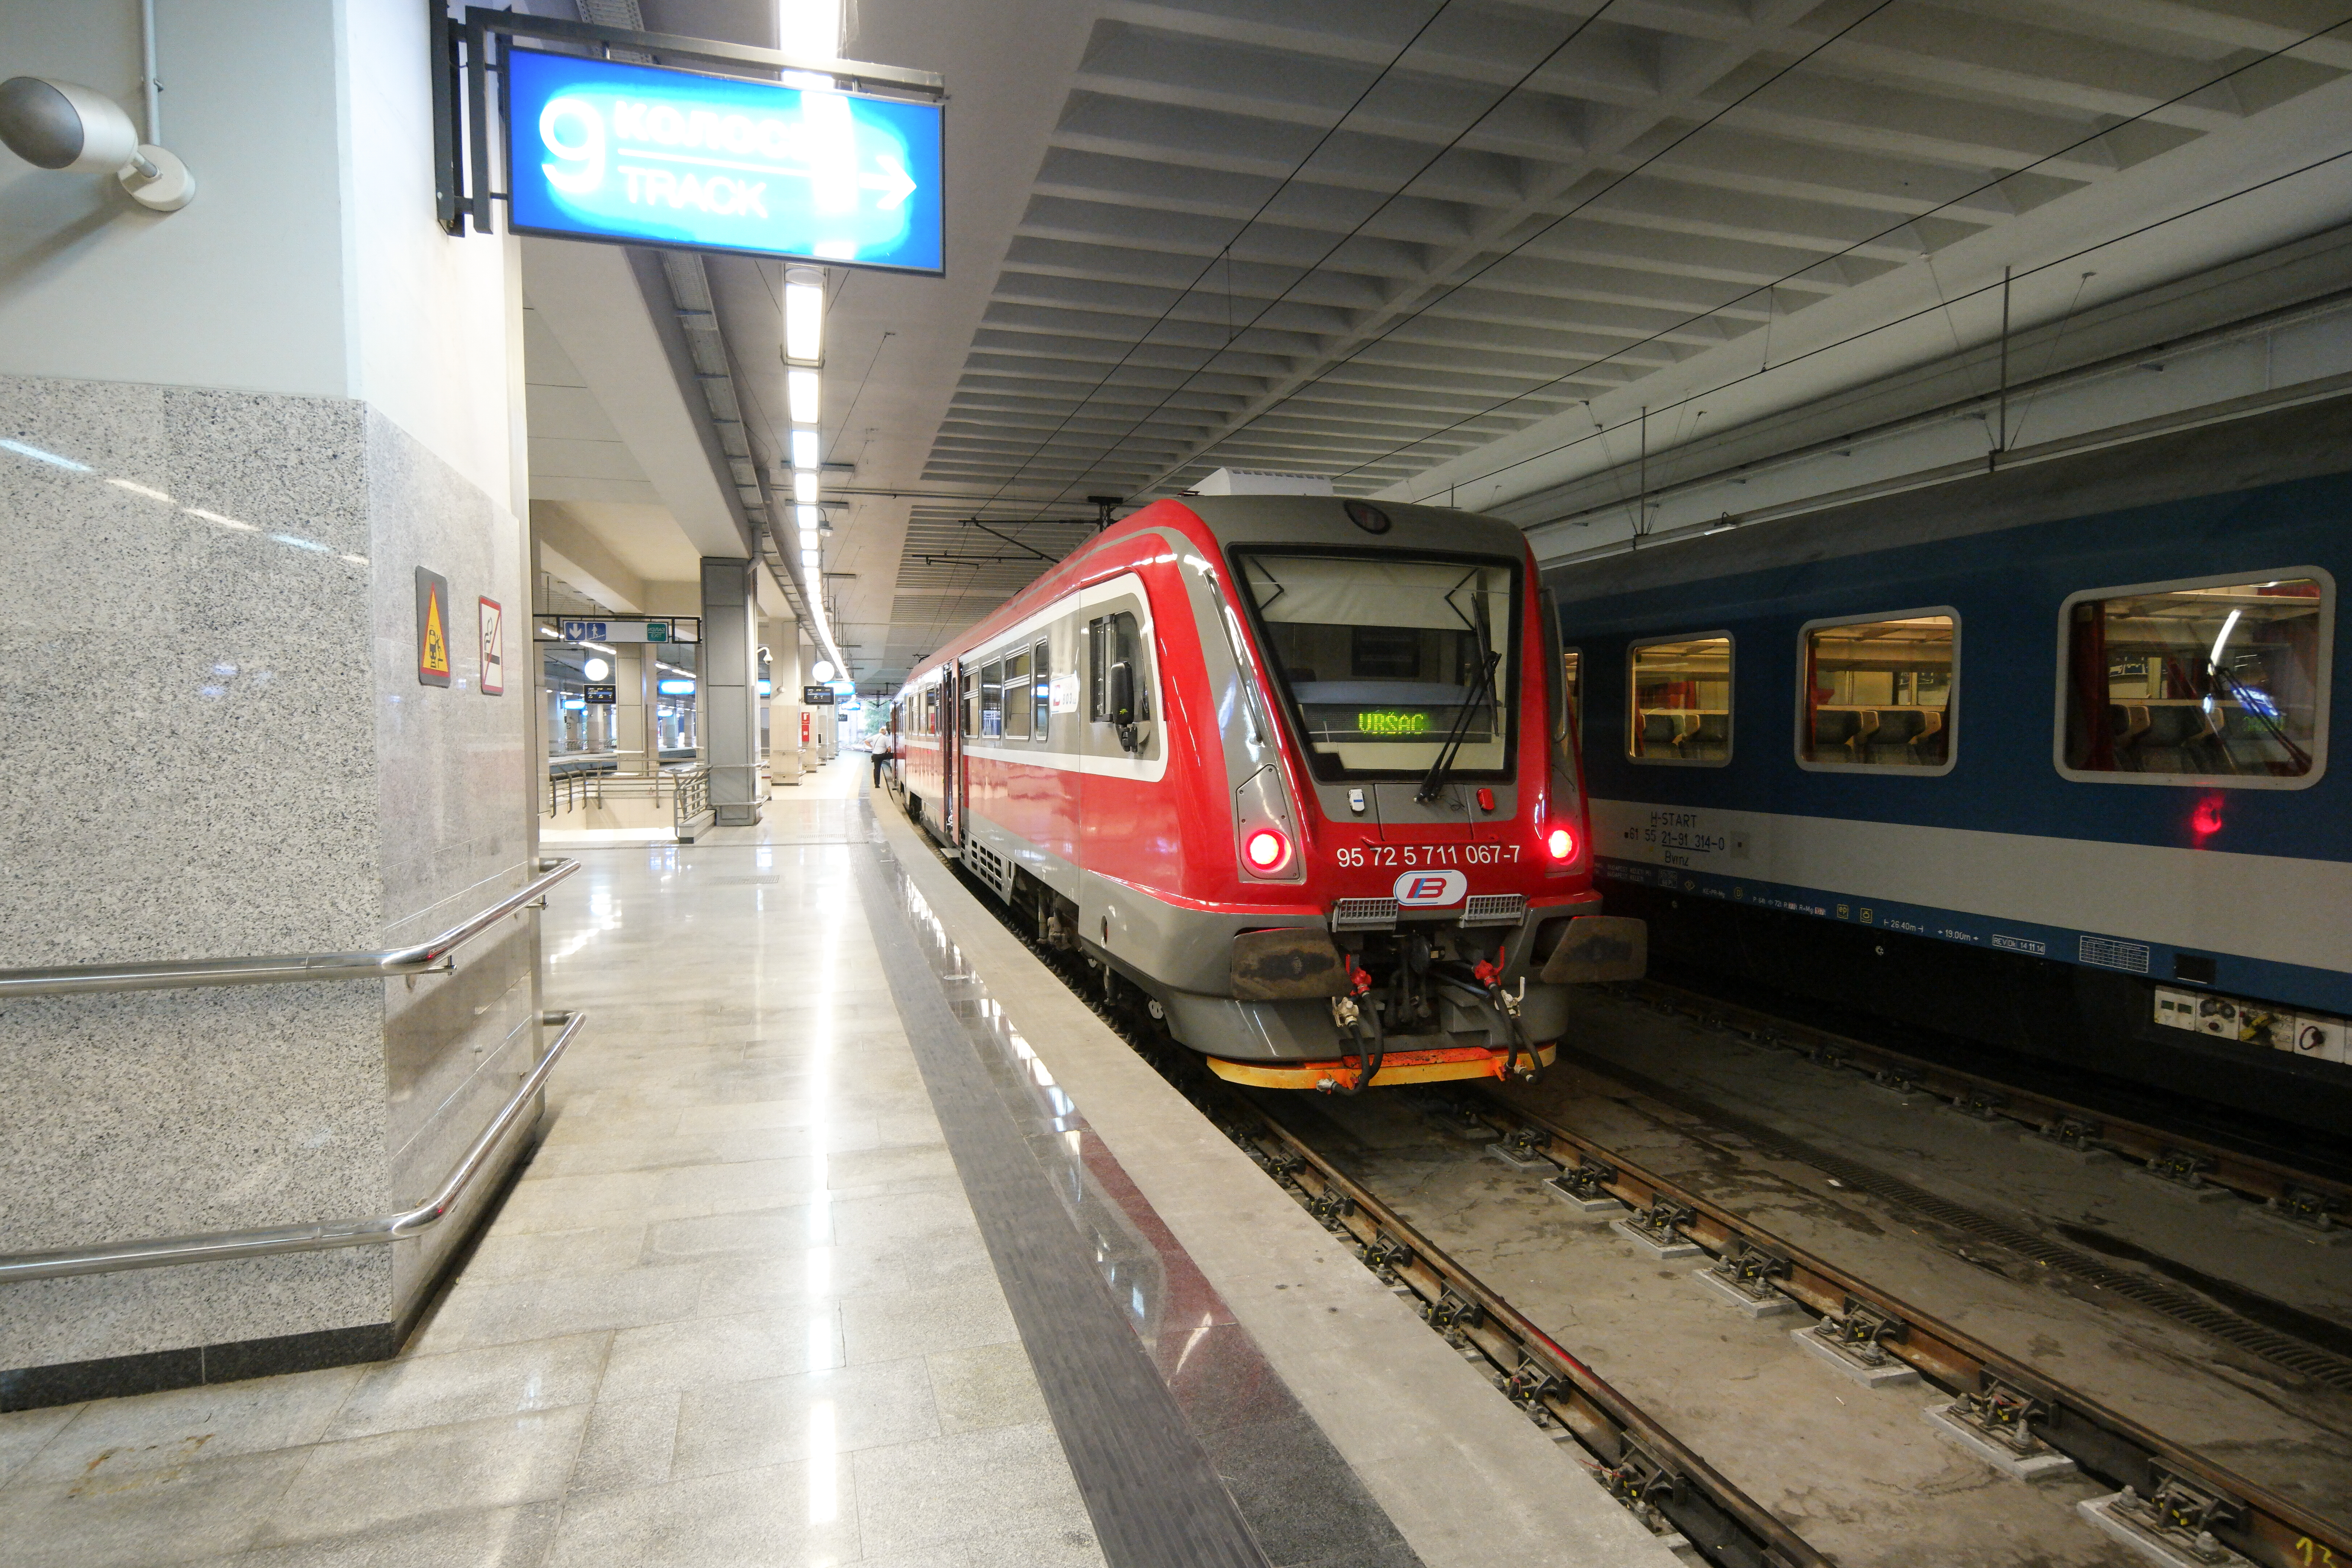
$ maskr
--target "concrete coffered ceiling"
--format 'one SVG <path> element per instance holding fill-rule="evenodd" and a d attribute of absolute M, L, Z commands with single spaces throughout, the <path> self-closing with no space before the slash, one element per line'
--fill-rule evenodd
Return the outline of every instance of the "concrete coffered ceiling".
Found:
<path fill-rule="evenodd" d="M 824 384 L 828 600 L 861 684 L 884 685 L 1086 536 L 1097 494 L 1144 500 L 1226 466 L 1328 474 L 1339 490 L 1503 508 L 1628 460 L 1643 408 L 1673 410 L 1638 437 L 1652 453 L 1969 348 L 1997 332 L 2002 269 L 2018 326 L 2035 327 L 2344 222 L 2352 210 L 2345 126 L 2352 117 L 2352 0 L 860 0 L 845 55 L 942 72 L 950 88 L 949 274 L 942 280 L 833 268 Z M 776 374 L 775 268 L 715 257 L 709 273 L 731 353 L 759 401 Z M 773 7 L 753 0 L 640 0 L 646 26 L 768 43 Z M 585 500 L 624 504 L 589 433 L 584 420 L 544 447 Z"/>

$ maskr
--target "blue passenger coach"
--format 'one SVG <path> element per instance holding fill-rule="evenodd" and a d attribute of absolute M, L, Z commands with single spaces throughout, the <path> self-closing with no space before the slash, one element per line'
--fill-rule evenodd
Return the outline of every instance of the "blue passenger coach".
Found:
<path fill-rule="evenodd" d="M 2352 481 L 2340 411 L 2218 428 L 1731 533 L 1563 566 L 1549 574 L 1576 689 L 1596 849 L 1612 910 L 1648 916 L 1662 969 L 1755 983 L 1833 1006 L 2315 1126 L 2352 1126 L 2345 1022 L 2352 1001 L 2352 763 L 2329 756 L 2347 700 L 2338 585 L 2352 580 Z"/>

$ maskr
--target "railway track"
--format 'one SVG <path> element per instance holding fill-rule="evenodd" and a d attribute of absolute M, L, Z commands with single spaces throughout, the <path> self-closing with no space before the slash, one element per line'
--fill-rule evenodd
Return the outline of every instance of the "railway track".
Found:
<path fill-rule="evenodd" d="M 1664 1013 L 1686 1016 L 1711 1029 L 1727 1030 L 1762 1045 L 1797 1051 L 1824 1068 L 1853 1071 L 1885 1087 L 1930 1092 L 1967 1113 L 1990 1121 L 2010 1121 L 2072 1149 L 2105 1152 L 2137 1163 L 2151 1175 L 2189 1188 L 2221 1187 L 2272 1207 L 2284 1218 L 2323 1231 L 2352 1225 L 2352 1182 L 2305 1171 L 2215 1141 L 2123 1118 L 2040 1091 L 2008 1084 L 1899 1051 L 1657 981 L 1644 980 L 1605 988 Z"/>
<path fill-rule="evenodd" d="M 2155 1541 L 2200 1562 L 2203 1536 L 2252 1562 L 2291 1568 L 2352 1561 L 2352 1531 L 2177 1444 L 2050 1375 L 1615 1152 L 1530 1111 L 1484 1093 L 1455 1111 L 1491 1130 L 1504 1151 L 1556 1166 L 1562 1195 L 1585 1201 L 1613 1198 L 1661 1243 L 1687 1242 L 1714 1258 L 1724 1286 L 1762 1301 L 1783 1296 L 1816 1316 L 1815 1335 L 1863 1365 L 1907 1367 L 1955 1397 L 1949 1415 L 2028 1469 L 2042 1455 L 2056 1455 L 2151 1503 Z M 1863 1187 L 1864 1175 L 1893 1183 L 1848 1162 L 1837 1161 Z M 1895 1201 L 1937 1200 L 1902 1184 Z M 1611 1064 L 1593 1064 L 1597 1071 L 1624 1077 Z M 1722 1126 L 1727 1118 L 1711 1110 L 1708 1118 Z"/>
<path fill-rule="evenodd" d="M 2352 1360 L 2290 1334 L 2284 1333 L 2162 1280 L 2107 1265 L 2085 1253 L 2046 1239 L 2013 1224 L 1934 1194 L 1858 1160 L 1821 1148 L 1719 1105 L 1703 1101 L 1623 1066 L 1563 1046 L 1559 1059 L 1618 1083 L 1646 1100 L 1713 1128 L 1735 1133 L 1759 1151 L 1811 1166 L 1848 1187 L 1866 1193 L 2160 1313 L 2327 1387 L 2352 1393 Z M 1494 1115 L 1523 1118 L 1529 1114 L 1497 1102 Z"/>
<path fill-rule="evenodd" d="M 2117 1489 L 2083 1506 L 2101 1530 L 2157 1562 L 2221 1568 L 2241 1560 L 2275 1568 L 2352 1566 L 2352 1532 L 2085 1395 L 2056 1378 L 1589 1138 L 1488 1093 L 1472 1093 L 1441 1108 L 1459 1130 L 1486 1135 L 1510 1163 L 1552 1169 L 1546 1184 L 1573 1205 L 1622 1210 L 1625 1224 L 1660 1246 L 1704 1251 L 1718 1290 L 1768 1308 L 1786 1301 L 1812 1315 L 1817 1353 L 1849 1361 L 1863 1382 L 1876 1369 L 1916 1374 L 1952 1397 L 1940 1415 L 1989 1464 L 2028 1480 L 2046 1467 L 2073 1468 Z M 1808 1568 L 1833 1562 L 1534 1321 L 1261 1103 L 1213 1079 L 1167 1037 L 1141 993 L 1110 972 L 1050 946 L 986 889 L 974 887 L 985 905 L 1328 1228 L 1353 1241 L 1359 1257 L 1535 1422 L 1561 1436 L 1593 1479 L 1650 1526 L 1719 1568 Z M 2126 1295 L 2319 1381 L 2352 1388 L 2352 1363 L 2192 1300 L 2150 1300 L 2169 1288 L 2074 1254 L 2065 1263 L 2106 1289 L 2105 1273 L 2131 1282 Z M 1958 1100 L 1998 1087 L 1895 1054 L 1696 997 L 1643 997 L 1794 1048 L 1839 1050 L 1842 1063 L 1916 1070 L 1910 1083 Z M 2052 1246 L 1977 1214 L 1894 1178 L 1752 1125 L 1732 1129 L 1861 1189 L 2007 1245 Z M 2189 1173 L 2268 1201 L 2301 1189 L 2336 1195 L 2271 1163 L 2236 1154 Z M 2095 1134 L 2119 1152 L 2181 1147 L 2158 1131 L 2104 1121 Z M 1664 1085 L 1628 1084 L 1670 1107 L 1679 1097 Z M 1624 1069 L 1589 1059 L 1591 1069 L 1626 1080 Z M 1725 1112 L 1706 1106 L 1704 1116 L 1725 1126 Z"/>

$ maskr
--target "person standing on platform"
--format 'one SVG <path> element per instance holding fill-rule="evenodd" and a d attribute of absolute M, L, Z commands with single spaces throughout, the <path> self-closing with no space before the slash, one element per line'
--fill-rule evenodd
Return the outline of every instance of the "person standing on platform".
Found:
<path fill-rule="evenodd" d="M 868 738 L 867 744 L 871 758 L 874 788 L 881 788 L 885 783 L 885 770 L 891 759 L 893 749 L 889 731 L 877 730 Z"/>

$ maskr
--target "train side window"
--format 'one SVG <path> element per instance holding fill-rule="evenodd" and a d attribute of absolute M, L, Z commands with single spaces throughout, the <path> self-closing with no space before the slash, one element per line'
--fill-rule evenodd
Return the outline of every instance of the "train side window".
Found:
<path fill-rule="evenodd" d="M 1089 719 L 1097 722 L 1109 721 L 1106 707 L 1108 688 L 1108 672 L 1114 663 L 1128 662 L 1133 674 L 1137 720 L 1140 721 L 1153 718 L 1150 670 L 1142 654 L 1139 618 L 1129 611 L 1097 618 L 1089 623 Z"/>
<path fill-rule="evenodd" d="M 992 661 L 982 668 L 979 687 L 980 716 L 980 734 L 982 739 L 1000 738 L 1003 731 L 1002 697 L 1003 670 L 1001 661 Z"/>
<path fill-rule="evenodd" d="M 975 738 L 980 732 L 978 688 L 976 684 L 977 670 L 968 669 L 961 673 L 961 722 L 962 737 Z"/>
<path fill-rule="evenodd" d="M 1567 718 L 1571 736 L 1580 736 L 1581 721 L 1581 649 L 1569 648 L 1562 652 L 1563 676 L 1563 689 Z"/>
<path fill-rule="evenodd" d="M 1728 633 L 1716 632 L 1633 645 L 1630 650 L 1627 756 L 1638 762 L 1718 766 L 1727 763 L 1731 753 L 1733 647 Z"/>
<path fill-rule="evenodd" d="M 1801 631 L 1802 675 L 1796 738 L 1799 766 L 1816 771 L 1897 768 L 1940 776 L 1953 765 L 1959 621 L 1956 610 L 1937 607 L 1869 618 L 1808 623 Z"/>
<path fill-rule="evenodd" d="M 1051 739 L 1052 692 L 1050 644 L 1042 639 L 1035 643 L 1031 654 L 1033 721 L 1032 731 L 1034 739 L 1043 744 Z"/>
<path fill-rule="evenodd" d="M 1005 739 L 1027 740 L 1031 732 L 1030 683 L 1031 679 L 1029 655 L 1024 651 L 1008 655 L 1003 662 L 1001 732 Z"/>
<path fill-rule="evenodd" d="M 2305 788 L 2323 773 L 2335 601 L 2333 579 L 2315 568 L 2290 568 L 2270 575 L 2253 574 L 2087 592 L 2071 596 L 2062 608 L 2060 699 L 2054 757 L 2063 776 L 2084 781 L 2279 788 Z"/>

